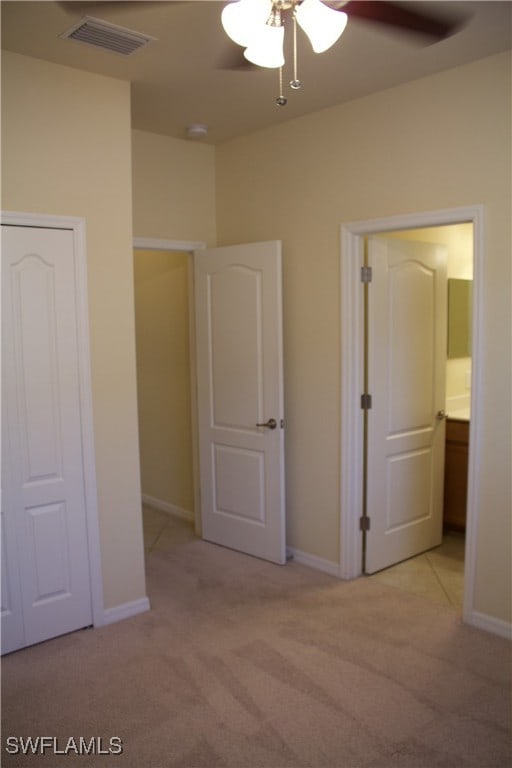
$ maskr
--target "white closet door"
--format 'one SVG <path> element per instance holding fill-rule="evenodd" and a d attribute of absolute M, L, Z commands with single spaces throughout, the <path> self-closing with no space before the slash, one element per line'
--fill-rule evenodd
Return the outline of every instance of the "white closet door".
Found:
<path fill-rule="evenodd" d="M 2 608 L 2 653 L 7 652 L 92 624 L 92 616 L 83 465 L 78 357 L 76 280 L 73 235 L 71 230 L 2 225 L 2 286 L 3 402 L 2 437 L 5 473 L 3 506 L 7 583 Z"/>

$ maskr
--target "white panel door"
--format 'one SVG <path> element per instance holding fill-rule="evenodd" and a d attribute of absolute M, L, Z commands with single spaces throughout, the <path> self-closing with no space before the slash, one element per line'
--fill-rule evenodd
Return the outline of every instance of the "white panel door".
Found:
<path fill-rule="evenodd" d="M 203 538 L 207 540 L 281 564 L 286 561 L 285 540 L 284 446 L 282 355 L 281 245 L 278 241 L 197 251 L 194 256 L 201 504 Z"/>
<path fill-rule="evenodd" d="M 440 544 L 442 539 L 442 521 L 445 427 L 444 416 L 445 398 L 447 286 L 446 273 L 446 250 L 443 246 L 378 237 L 369 239 L 368 262 L 372 269 L 372 281 L 368 288 L 368 390 L 372 396 L 372 406 L 367 415 L 367 513 L 370 518 L 370 529 L 366 536 L 366 573 L 372 573 Z"/>
<path fill-rule="evenodd" d="M 4 547 L 7 579 L 2 608 L 2 653 L 92 624 L 92 616 L 85 504 L 79 382 L 75 266 L 72 230 L 2 225 L 2 282 L 3 410 L 2 427 Z"/>

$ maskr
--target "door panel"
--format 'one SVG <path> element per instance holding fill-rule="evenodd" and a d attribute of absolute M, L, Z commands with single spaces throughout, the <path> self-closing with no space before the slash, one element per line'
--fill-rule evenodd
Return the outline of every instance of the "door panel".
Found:
<path fill-rule="evenodd" d="M 389 380 L 389 417 L 388 434 L 398 435 L 418 429 L 430 427 L 434 402 L 433 379 L 435 344 L 434 334 L 436 309 L 435 296 L 436 267 L 426 267 L 424 263 L 410 260 L 403 262 L 396 257 L 389 259 L 386 277 L 388 286 L 387 295 L 389 326 L 388 372 Z"/>
<path fill-rule="evenodd" d="M 15 561 L 21 589 L 24 636 L 22 644 L 31 644 L 90 624 L 92 620 L 84 485 L 78 361 L 77 318 L 73 233 L 69 230 L 43 229 L 2 225 L 3 342 L 5 354 L 4 386 L 5 410 L 3 442 L 10 464 L 4 500 L 9 533 L 6 543 L 9 561 Z M 14 649 L 3 644 L 3 652 Z"/>
<path fill-rule="evenodd" d="M 373 273 L 368 295 L 368 384 L 372 397 L 372 407 L 367 416 L 367 513 L 371 521 L 366 538 L 366 572 L 371 573 L 417 554 L 441 543 L 444 453 L 444 420 L 435 417 L 444 408 L 446 353 L 446 254 L 443 246 L 384 238 L 370 238 L 367 256 Z"/>
<path fill-rule="evenodd" d="M 19 578 L 19 573 L 16 552 L 16 535 L 10 520 L 2 510 L 1 521 L 1 631 L 2 653 L 25 646 L 25 640 L 22 603 Z M 4 457 L 2 468 L 2 481 L 5 487 L 7 483 L 6 472 L 6 463 Z M 3 494 L 4 505 L 7 499 L 7 494 L 4 489 Z"/>
<path fill-rule="evenodd" d="M 199 251 L 195 253 L 196 330 L 202 530 L 205 539 L 278 563 L 285 563 L 284 500 L 284 435 L 281 423 L 283 416 L 281 279 L 281 260 L 280 243 L 272 242 Z M 276 429 L 259 426 L 272 418 L 276 420 Z"/>
<path fill-rule="evenodd" d="M 262 452 L 252 451 L 220 445 L 213 446 L 214 487 L 216 492 L 216 509 L 220 513 L 265 524 L 264 496 L 264 457 Z"/>
<path fill-rule="evenodd" d="M 262 377 L 262 355 L 260 334 L 261 326 L 261 271 L 237 265 L 233 265 L 216 273 L 209 273 L 207 290 L 208 292 L 212 372 L 211 379 L 213 406 L 213 424 L 217 427 L 244 429 L 248 423 L 256 423 L 261 407 Z M 243 322 L 232 319 L 244 318 Z"/>

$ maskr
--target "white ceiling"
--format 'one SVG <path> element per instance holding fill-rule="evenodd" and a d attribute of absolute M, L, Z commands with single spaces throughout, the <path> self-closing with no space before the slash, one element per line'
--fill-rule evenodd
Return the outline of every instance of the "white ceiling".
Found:
<path fill-rule="evenodd" d="M 274 103 L 278 93 L 278 74 L 275 69 L 225 69 L 226 60 L 242 61 L 242 49 L 230 42 L 221 28 L 220 16 L 224 3 L 212 0 L 145 1 L 62 2 L 2 0 L 2 47 L 12 51 L 81 69 L 132 81 L 132 123 L 134 128 L 185 139 L 187 124 L 206 123 L 210 131 L 205 141 L 215 144 L 327 107 L 509 49 L 512 45 L 512 2 L 448 2 L 444 0 L 400 3 L 444 17 L 464 20 L 459 31 L 441 42 L 430 44 L 424 38 L 351 18 L 342 37 L 329 52 L 318 55 L 312 53 L 307 38 L 299 37 L 299 75 L 303 85 L 298 92 L 286 87 L 287 105 L 281 108 Z M 129 57 L 123 57 L 58 37 L 86 14 L 156 37 L 156 41 Z M 289 67 L 285 72 L 285 84 L 292 78 Z"/>

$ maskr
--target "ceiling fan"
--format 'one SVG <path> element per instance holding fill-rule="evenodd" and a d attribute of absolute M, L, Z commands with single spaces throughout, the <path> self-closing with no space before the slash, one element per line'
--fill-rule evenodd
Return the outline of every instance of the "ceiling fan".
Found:
<path fill-rule="evenodd" d="M 279 95 L 275 102 L 282 107 L 288 102 L 283 93 L 284 39 L 285 28 L 291 27 L 293 38 L 293 76 L 289 84 L 293 90 L 300 89 L 301 83 L 297 75 L 297 26 L 302 28 L 316 53 L 320 53 L 331 47 L 342 34 L 348 20 L 386 26 L 409 34 L 419 41 L 433 43 L 441 41 L 457 32 L 464 19 L 447 18 L 445 13 L 437 13 L 440 2 L 398 2 L 381 0 L 219 0 L 219 16 L 227 36 L 220 68 L 227 70 L 253 69 L 259 66 L 279 69 Z M 102 10 L 114 13 L 128 7 L 135 9 L 162 8 L 188 4 L 186 0 L 150 0 L 123 2 L 119 0 L 61 0 L 58 5 L 69 12 Z M 232 46 L 233 42 L 245 50 Z M 114 30 L 106 30 L 109 35 Z"/>
<path fill-rule="evenodd" d="M 293 90 L 300 89 L 301 83 L 297 75 L 297 25 L 302 28 L 316 53 L 324 52 L 336 42 L 343 32 L 348 20 L 352 18 L 383 25 L 426 38 L 431 42 L 438 42 L 455 33 L 460 25 L 460 21 L 450 20 L 404 4 L 382 0 L 239 0 L 226 4 L 222 12 L 222 24 L 226 33 L 231 40 L 244 48 L 243 57 L 249 65 L 278 69 L 280 93 L 275 102 L 282 107 L 288 102 L 283 94 L 282 71 L 285 62 L 283 49 L 285 27 L 291 18 L 293 38 L 293 77 L 289 84 Z M 237 63 L 234 68 L 240 69 L 239 58 Z"/>

